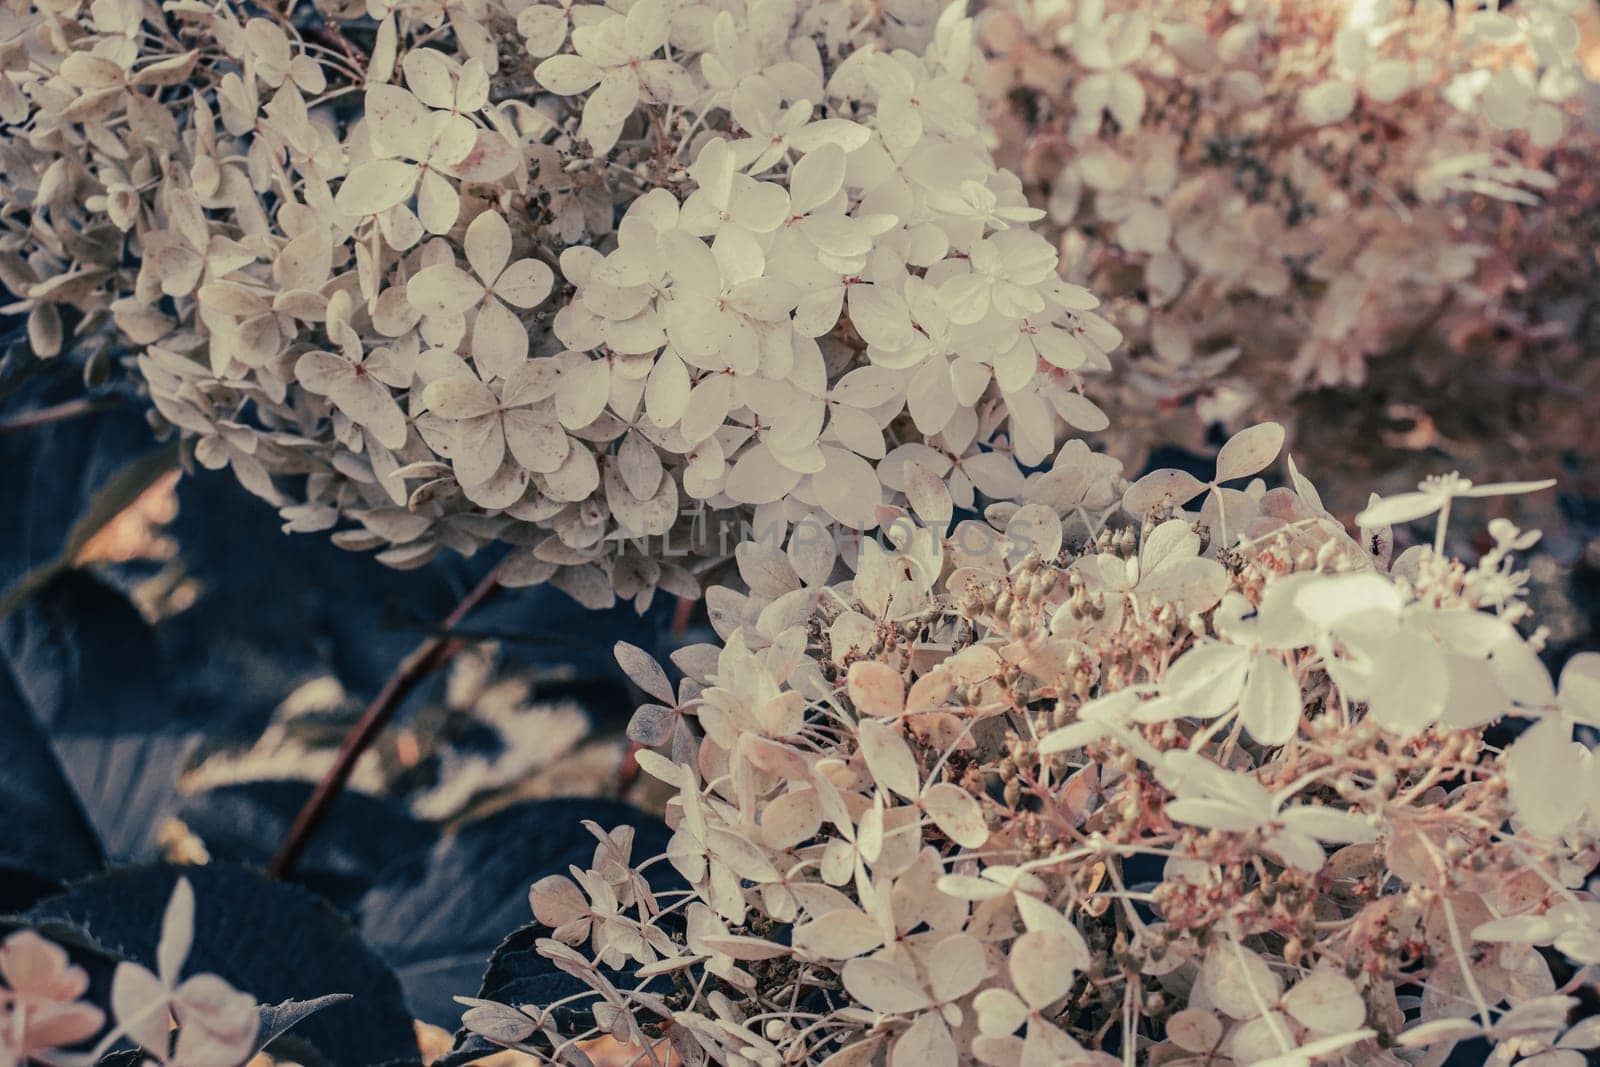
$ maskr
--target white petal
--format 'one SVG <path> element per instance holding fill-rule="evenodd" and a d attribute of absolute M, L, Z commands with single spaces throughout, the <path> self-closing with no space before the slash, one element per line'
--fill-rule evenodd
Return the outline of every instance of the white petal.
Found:
<path fill-rule="evenodd" d="M 1143 476 L 1128 489 L 1122 500 L 1123 508 L 1131 515 L 1141 518 L 1166 501 L 1182 506 L 1206 489 L 1206 485 L 1185 471 L 1174 469 L 1160 469 Z"/>
<path fill-rule="evenodd" d="M 330 397 L 338 408 L 353 421 L 372 432 L 381 444 L 390 449 L 402 448 L 408 435 L 407 423 L 404 415 L 388 388 L 370 376 L 361 375 L 340 386 Z"/>
<path fill-rule="evenodd" d="M 621 42 L 622 49 L 632 58 L 642 59 L 661 49 L 666 42 L 669 25 L 668 10 L 662 0 L 639 0 L 628 11 L 624 21 Z"/>
<path fill-rule="evenodd" d="M 594 152 L 598 154 L 608 153 L 615 144 L 623 124 L 637 105 L 639 82 L 630 69 L 614 69 L 607 72 L 585 104 L 579 132 L 584 139 L 589 141 Z"/>
<path fill-rule="evenodd" d="M 553 287 L 554 273 L 544 262 L 531 258 L 517 261 L 504 270 L 493 284 L 493 292 L 512 306 L 524 309 L 530 308 L 544 301 L 549 295 Z"/>
<path fill-rule="evenodd" d="M 1241 721 L 1252 738 L 1263 745 L 1276 746 L 1285 744 L 1294 736 L 1300 721 L 1302 705 L 1299 685 L 1292 670 L 1276 655 L 1261 653 L 1253 657 L 1244 689 L 1239 701 Z"/>
<path fill-rule="evenodd" d="M 1427 492 L 1406 492 L 1372 502 L 1356 516 L 1357 525 L 1365 529 L 1377 529 L 1411 521 L 1438 511 L 1446 498 L 1439 493 Z"/>
<path fill-rule="evenodd" d="M 417 158 L 426 151 L 428 108 L 410 92 L 398 86 L 385 84 L 367 86 L 364 113 L 370 138 L 375 152 L 384 156 L 404 154 Z"/>
<path fill-rule="evenodd" d="M 557 55 L 543 61 L 534 71 L 535 77 L 543 87 L 554 93 L 568 96 L 583 93 L 598 83 L 602 72 L 595 64 L 578 56 L 570 55 Z"/>
<path fill-rule="evenodd" d="M 696 444 L 704 440 L 722 426 L 725 421 L 732 402 L 733 380 L 731 374 L 710 374 L 696 384 L 689 394 L 679 428 L 689 443 Z"/>
<path fill-rule="evenodd" d="M 1378 840 L 1379 834 L 1366 817 L 1355 812 L 1311 805 L 1303 805 L 1285 809 L 1278 818 L 1290 829 L 1328 843 L 1339 844 L 1368 843 Z"/>
<path fill-rule="evenodd" d="M 904 708 L 904 682 L 899 672 L 886 664 L 871 660 L 861 660 L 852 664 L 847 675 L 847 691 L 858 716 L 879 717 L 899 714 Z"/>
<path fill-rule="evenodd" d="M 554 499 L 564 501 L 585 501 L 600 484 L 599 468 L 593 453 L 589 448 L 569 438 L 570 447 L 567 455 L 558 469 L 545 477 L 546 492 Z"/>
<path fill-rule="evenodd" d="M 1013 984 L 1024 1001 L 1035 1011 L 1041 1010 L 1070 992 L 1076 974 L 1088 963 L 1087 952 L 1081 937 L 1074 938 L 1059 930 L 1035 930 L 1022 934 L 1010 949 L 1010 971 Z"/>
<path fill-rule="evenodd" d="M 378 214 L 406 200 L 411 196 L 417 181 L 417 168 L 412 164 L 398 160 L 371 160 L 357 165 L 345 178 L 334 201 L 334 208 L 344 214 L 364 216 Z"/>
<path fill-rule="evenodd" d="M 945 782 L 932 785 L 922 797 L 923 808 L 943 833 L 958 845 L 971 849 L 979 848 L 987 841 L 989 834 L 979 803 L 964 789 L 952 783 Z"/>
<path fill-rule="evenodd" d="M 413 308 L 424 315 L 443 317 L 462 315 L 482 298 L 484 290 L 480 282 L 450 263 L 442 263 L 423 269 L 409 280 L 406 290 L 407 299 Z"/>
<path fill-rule="evenodd" d="M 1221 483 L 1249 476 L 1262 470 L 1275 460 L 1282 448 L 1285 430 L 1279 423 L 1267 422 L 1254 425 L 1238 432 L 1219 451 L 1216 464 L 1216 481 Z"/>
<path fill-rule="evenodd" d="M 499 212 L 491 208 L 480 213 L 467 228 L 464 240 L 465 251 L 469 264 L 485 286 L 493 285 L 509 261 L 512 243 L 510 228 Z"/>
<path fill-rule="evenodd" d="M 873 467 L 864 459 L 838 448 L 824 447 L 825 469 L 811 477 L 812 490 L 819 504 L 840 523 L 858 529 L 873 529 L 877 524 L 877 508 L 882 502 L 882 486 Z"/>
<path fill-rule="evenodd" d="M 1188 797 L 1171 800 L 1166 807 L 1166 814 L 1175 822 L 1186 823 L 1204 828 L 1235 832 L 1249 831 L 1260 825 L 1260 819 L 1251 812 L 1239 807 L 1220 801 Z"/>
<path fill-rule="evenodd" d="M 660 484 L 663 473 L 661 454 L 638 431 L 629 431 L 618 448 L 617 459 L 619 472 L 630 493 L 641 499 L 648 499 L 654 496 Z"/>
<path fill-rule="evenodd" d="M 548 57 L 560 50 L 567 33 L 567 21 L 564 12 L 554 7 L 536 5 L 522 9 L 517 16 L 518 32 L 525 38 L 529 52 L 536 57 Z"/>
<path fill-rule="evenodd" d="M 644 61 L 639 66 L 639 81 L 646 93 L 657 103 L 682 105 L 692 103 L 697 93 L 694 78 L 676 62 L 662 59 Z"/>
<path fill-rule="evenodd" d="M 1179 657 L 1162 678 L 1162 694 L 1179 702 L 1185 716 L 1202 719 L 1211 719 L 1228 711 L 1238 702 L 1252 656 L 1247 649 L 1212 641 L 1195 645 Z"/>
<path fill-rule="evenodd" d="M 490 414 L 498 408 L 499 402 L 493 391 L 481 381 L 466 375 L 451 375 L 434 380 L 423 390 L 422 399 L 429 410 L 444 418 L 456 420 L 475 418 Z"/>
<path fill-rule="evenodd" d="M 451 460 L 458 480 L 465 489 L 485 484 L 499 472 L 505 452 L 505 442 L 499 417 L 495 414 L 459 421 L 454 424 L 451 446 Z"/>
<path fill-rule="evenodd" d="M 507 446 L 516 461 L 527 469 L 538 473 L 549 474 L 559 469 L 567 457 L 570 445 L 569 439 L 555 418 L 546 412 L 523 409 L 506 411 L 503 417 L 504 430 Z"/>
<path fill-rule="evenodd" d="M 845 175 L 845 153 L 837 144 L 827 144 L 803 156 L 791 170 L 789 184 L 793 213 L 803 215 L 832 199 L 842 186 Z"/>
<path fill-rule="evenodd" d="M 529 340 L 526 328 L 498 299 L 491 297 L 485 300 L 474 321 L 471 337 L 471 350 L 475 364 L 485 376 L 505 378 L 527 360 Z"/>
<path fill-rule="evenodd" d="M 610 367 L 605 359 L 583 359 L 569 361 L 563 365 L 561 379 L 555 395 L 556 411 L 562 425 L 570 430 L 579 430 L 591 425 L 604 409 L 610 394 Z"/>
<path fill-rule="evenodd" d="M 435 235 L 448 233 L 454 226 L 460 212 L 460 196 L 454 185 L 446 178 L 431 168 L 423 173 L 418 188 L 418 217 L 426 231 Z"/>
<path fill-rule="evenodd" d="M 883 934 L 877 922 L 865 913 L 854 907 L 845 907 L 826 913 L 816 920 L 796 926 L 793 932 L 793 942 L 796 949 L 810 956 L 834 960 L 844 960 L 861 955 L 883 945 Z"/>
<path fill-rule="evenodd" d="M 644 399 L 646 414 L 657 426 L 664 427 L 676 425 L 683 415 L 690 395 L 690 384 L 688 372 L 681 358 L 669 348 L 658 357 L 647 381 Z"/>
<path fill-rule="evenodd" d="M 935 475 L 920 463 L 912 462 L 905 467 L 905 491 L 908 501 L 918 517 L 935 529 L 941 530 L 947 526 L 953 516 L 953 502 L 948 488 L 943 479 Z"/>
<path fill-rule="evenodd" d="M 1450 680 L 1444 655 L 1438 646 L 1428 639 L 1400 631 L 1384 639 L 1373 666 L 1373 676 L 1381 680 L 1376 691 L 1369 695 L 1369 714 L 1372 720 L 1394 733 L 1410 736 L 1421 731 L 1439 717 L 1445 706 Z"/>
<path fill-rule="evenodd" d="M 426 48 L 416 48 L 408 52 L 402 63 L 402 67 L 408 87 L 425 103 L 434 108 L 449 109 L 454 105 L 454 90 L 449 61 L 438 51 Z"/>
<path fill-rule="evenodd" d="M 765 444 L 759 444 L 746 450 L 735 463 L 726 483 L 726 491 L 736 502 L 752 505 L 772 503 L 785 497 L 798 483 L 803 475 L 779 463 Z"/>
<path fill-rule="evenodd" d="M 1519 818 L 1534 833 L 1553 837 L 1565 830 L 1583 812 L 1585 793 L 1575 785 L 1582 777 L 1583 748 L 1572 741 L 1570 727 L 1558 716 L 1550 716 L 1535 724 L 1513 743 L 1506 756 L 1509 795 Z"/>
<path fill-rule="evenodd" d="M 869 284 L 859 284 L 849 287 L 848 304 L 851 324 L 870 345 L 895 352 L 910 343 L 913 336 L 910 314 L 903 296 L 888 286 Z"/>
<path fill-rule="evenodd" d="M 907 799 L 916 799 L 920 791 L 920 780 L 916 760 L 901 734 L 900 728 L 878 719 L 866 718 L 857 723 L 860 749 L 869 769 L 880 786 L 892 790 Z"/>
<path fill-rule="evenodd" d="M 732 221 L 755 233 L 762 234 L 775 230 L 790 216 L 790 196 L 782 185 L 772 182 L 758 182 L 738 174 L 734 180 L 729 212 Z"/>
<path fill-rule="evenodd" d="M 925 1012 L 896 1040 L 888 1058 L 888 1067 L 958 1067 L 959 1057 L 955 1042 L 944 1019 L 937 1012 Z"/>
<path fill-rule="evenodd" d="M 874 1010 L 893 1013 L 918 1011 L 930 1005 L 931 1001 L 909 969 L 896 966 L 885 960 L 872 958 L 851 959 L 842 970 L 842 977 L 845 987 L 854 999 Z"/>
<path fill-rule="evenodd" d="M 329 396 L 337 389 L 353 380 L 356 372 L 352 364 L 341 357 L 328 352 L 314 350 L 301 355 L 295 365 L 295 375 L 300 384 L 312 392 L 324 396 Z"/>
<path fill-rule="evenodd" d="M 1319 970 L 1306 977 L 1289 990 L 1284 999 L 1284 1009 L 1303 1025 L 1319 1033 L 1331 1034 L 1354 1030 L 1363 1022 L 1366 1013 L 1365 1004 L 1351 981 L 1331 970 Z"/>

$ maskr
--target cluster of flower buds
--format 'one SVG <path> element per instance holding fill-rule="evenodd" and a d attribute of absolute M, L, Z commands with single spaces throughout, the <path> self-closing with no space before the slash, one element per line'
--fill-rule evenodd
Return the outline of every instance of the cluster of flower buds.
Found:
<path fill-rule="evenodd" d="M 602 832 L 593 867 L 536 882 L 531 906 L 550 934 L 538 950 L 591 988 L 593 1030 L 548 1006 L 475 1003 L 465 1023 L 506 1044 L 560 1050 L 599 1031 L 684 1064 L 983 1065 L 1440 1063 L 1457 1042 L 1476 1038 L 1559 1065 L 1600 1041 L 1592 1022 L 1568 1029 L 1573 993 L 1600 964 L 1600 907 L 1582 887 L 1600 854 L 1600 760 L 1573 732 L 1600 723 L 1600 654 L 1575 657 L 1554 685 L 1529 638 L 1514 555 L 1538 539 L 1497 520 L 1491 550 L 1471 568 L 1420 545 L 1390 559 L 1388 527 L 1478 497 L 1546 488 L 1441 478 L 1369 507 L 1354 535 L 1329 514 L 1291 460 L 1289 485 L 1269 489 L 1257 475 L 1278 458 L 1282 428 L 1261 423 L 1229 440 L 1210 484 L 1168 469 L 1144 477 L 1097 513 L 1040 479 L 1035 500 L 946 528 L 885 512 L 882 538 L 858 545 L 847 580 L 831 580 L 833 549 L 794 534 L 782 550 L 750 544 L 738 556 L 747 591 L 710 598 L 721 641 L 675 652 L 680 684 L 642 650 L 619 644 L 618 662 L 653 700 L 630 724 L 642 768 L 671 787 L 669 861 L 688 889 L 652 890 L 624 839 Z M 1533 725 L 1502 750 L 1505 718 Z"/>
<path fill-rule="evenodd" d="M 1072 430 L 1099 431 L 1107 419 L 1080 391 L 1120 339 L 1087 290 L 1060 280 L 1055 249 L 1026 225 L 1042 216 L 987 150 L 973 22 L 956 5 L 890 4 L 861 17 L 854 4 L 762 0 L 732 5 L 645 0 L 608 6 L 412 1 L 368 4 L 369 22 L 320 12 L 306 25 L 251 16 L 233 3 L 101 1 L 0 9 L 2 115 L 15 132 L 0 154 L 0 282 L 19 296 L 37 354 L 60 351 L 68 324 L 133 352 L 161 422 L 179 428 L 200 465 L 231 468 L 246 487 L 280 507 L 289 530 L 322 531 L 401 568 L 502 540 L 518 547 L 505 583 L 555 581 L 587 605 L 698 589 L 695 567 L 721 555 L 716 539 L 682 548 L 702 515 L 766 508 L 770 519 L 872 529 L 878 509 L 932 478 L 958 506 L 1011 494 Z"/>

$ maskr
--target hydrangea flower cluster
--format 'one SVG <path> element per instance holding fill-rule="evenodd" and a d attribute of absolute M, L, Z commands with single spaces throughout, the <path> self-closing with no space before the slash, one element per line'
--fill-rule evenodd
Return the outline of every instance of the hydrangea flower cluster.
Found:
<path fill-rule="evenodd" d="M 833 580 L 833 542 L 792 537 L 785 549 L 740 546 L 744 591 L 710 598 L 721 643 L 676 652 L 679 686 L 643 651 L 621 644 L 618 661 L 652 698 L 630 725 L 644 770 L 671 786 L 669 861 L 689 888 L 653 891 L 625 834 L 601 831 L 593 865 L 533 885 L 532 911 L 550 933 L 538 950 L 590 991 L 558 1004 L 470 1003 L 466 1026 L 499 1042 L 564 1058 L 575 1042 L 605 1031 L 663 1062 L 740 1065 L 1353 1064 L 1439 1064 L 1458 1041 L 1487 1038 L 1501 1061 L 1575 1066 L 1600 1040 L 1594 1020 L 1569 1026 L 1573 995 L 1600 963 L 1600 908 L 1582 886 L 1600 855 L 1600 762 L 1573 729 L 1600 724 L 1600 654 L 1576 656 L 1553 683 L 1538 656 L 1513 557 L 1538 538 L 1497 519 L 1490 551 L 1471 567 L 1419 545 L 1392 558 L 1388 524 L 1448 511 L 1464 499 L 1544 488 L 1542 484 L 1476 486 L 1452 476 L 1371 505 L 1353 534 L 1323 509 L 1316 491 L 1289 461 L 1290 484 L 1270 489 L 1256 476 L 1278 457 L 1283 430 L 1261 423 L 1228 442 L 1211 483 L 1164 469 L 1125 487 L 1112 468 L 1089 487 L 1071 456 L 1034 480 L 1025 505 L 1000 504 L 952 529 L 885 512 L 884 540 L 861 543 L 846 580 Z M 1505 717 L 1533 723 L 1506 748 Z"/>
<path fill-rule="evenodd" d="M 1244 423 L 1285 413 L 1296 396 L 1319 387 L 1358 387 L 1381 355 L 1442 364 L 1419 372 L 1424 379 L 1458 375 L 1463 360 L 1493 362 L 1484 407 L 1491 407 L 1513 382 L 1538 376 L 1542 361 L 1581 369 L 1582 340 L 1564 350 L 1558 343 L 1585 329 L 1593 284 L 1592 240 L 1572 232 L 1573 221 L 1592 214 L 1596 190 L 1587 175 L 1597 144 L 1600 89 L 1584 65 L 1585 38 L 1596 30 L 1593 10 L 1572 0 L 1506 4 L 1324 0 L 1308 3 L 1097 0 L 1007 0 L 990 5 L 981 32 L 1004 161 L 1016 168 L 1049 211 L 1066 277 L 1093 286 L 1129 338 L 1130 374 L 1109 402 L 1119 431 L 1146 447 L 1164 404 L 1192 422 Z"/>
<path fill-rule="evenodd" d="M 662 0 L 573 5 L 373 0 L 374 33 L 323 12 L 303 29 L 223 3 L 101 0 L 5 8 L 0 115 L 18 131 L 0 151 L 0 282 L 19 296 L 36 353 L 58 352 L 71 320 L 80 334 L 108 325 L 132 349 L 161 421 L 181 430 L 200 465 L 232 468 L 245 487 L 280 506 L 288 530 L 319 531 L 402 568 L 501 539 L 520 548 L 503 573 L 507 585 L 552 579 L 587 605 L 699 588 L 661 541 L 689 541 L 693 510 L 767 508 L 773 522 L 818 514 L 834 525 L 870 530 L 880 503 L 904 502 L 907 479 L 933 476 L 958 505 L 1015 491 L 1023 466 L 1047 460 L 1069 428 L 1098 431 L 1107 421 L 1080 389 L 1120 339 L 1084 288 L 1060 280 L 1055 249 L 1025 225 L 1041 216 L 986 150 L 973 24 L 958 8 L 913 1 L 862 13 L 851 3 L 696 3 Z M 706 538 L 682 552 L 690 566 L 726 552 Z"/>
<path fill-rule="evenodd" d="M 107 1012 L 84 998 L 90 987 L 90 973 L 72 962 L 66 950 L 27 928 L 10 934 L 0 944 L 0 1064 L 95 1064 L 109 1051 L 131 1042 L 141 1051 L 137 1063 L 176 1067 L 236 1067 L 251 1060 L 256 1051 L 261 1016 L 256 1001 L 213 973 L 179 978 L 193 941 L 195 897 L 187 879 L 178 879 L 165 913 L 158 946 L 159 974 L 129 960 L 117 964 L 110 988 L 110 1007 L 116 1023 L 106 1029 Z M 84 1046 L 99 1035 L 91 1052 Z"/>

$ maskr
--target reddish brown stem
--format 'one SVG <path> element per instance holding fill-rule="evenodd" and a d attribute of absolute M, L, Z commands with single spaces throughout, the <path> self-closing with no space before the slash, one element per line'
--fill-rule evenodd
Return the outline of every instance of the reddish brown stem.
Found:
<path fill-rule="evenodd" d="M 640 777 L 641 769 L 637 759 L 637 753 L 644 747 L 637 742 L 630 740 L 628 749 L 618 769 L 617 788 L 618 797 L 624 797 Z"/>
<path fill-rule="evenodd" d="M 440 633 L 423 641 L 394 671 L 344 739 L 333 764 L 302 807 L 267 869 L 271 878 L 288 878 L 350 777 L 361 755 L 368 749 L 404 701 L 419 683 L 449 662 L 464 644 L 449 633 L 497 588 L 498 568 L 494 569 L 459 602 L 441 624 Z"/>
<path fill-rule="evenodd" d="M 693 617 L 695 602 L 684 598 L 679 598 L 675 607 L 673 619 L 671 623 L 670 632 L 673 638 L 681 638 L 687 633 Z"/>

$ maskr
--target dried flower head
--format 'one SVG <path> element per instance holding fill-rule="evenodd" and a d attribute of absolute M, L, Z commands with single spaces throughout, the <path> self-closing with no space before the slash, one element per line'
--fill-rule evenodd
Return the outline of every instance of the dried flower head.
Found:
<path fill-rule="evenodd" d="M 1471 567 L 1420 546 L 1389 562 L 1330 516 L 1292 463 L 1289 486 L 1222 487 L 1276 460 L 1282 429 L 1263 424 L 1229 441 L 1210 487 L 1167 470 L 1146 477 L 1097 519 L 1051 490 L 1062 466 L 1036 478 L 1032 500 L 948 528 L 885 515 L 884 540 L 861 543 L 848 580 L 826 584 L 799 550 L 739 552 L 747 593 L 720 591 L 710 599 L 722 643 L 676 652 L 681 686 L 639 649 L 618 646 L 621 665 L 656 700 L 633 723 L 642 766 L 677 792 L 666 811 L 675 834 L 665 855 L 687 888 L 654 892 L 602 832 L 595 865 L 533 886 L 533 913 L 551 932 L 538 950 L 592 989 L 595 1026 L 643 1049 L 665 1039 L 681 1064 L 1192 1064 L 1438 1064 L 1457 1041 L 1484 1036 L 1506 1057 L 1594 1046 L 1593 1026 L 1568 1027 L 1574 992 L 1600 961 L 1600 908 L 1582 886 L 1600 854 L 1600 762 L 1573 729 L 1600 719 L 1600 658 L 1578 656 L 1554 685 L 1538 657 L 1512 556 L 1535 538 L 1500 523 L 1492 550 Z M 479 1006 L 466 1025 L 508 1046 L 562 1050 L 595 1031 L 562 1027 L 551 1005 Z M 1370 509 L 1372 522 L 1415 503 L 1390 499 Z M 1533 724 L 1506 747 L 1505 718 Z M 1420 492 L 1466 494 L 1446 478 Z"/>
<path fill-rule="evenodd" d="M 696 570 L 728 553 L 695 519 L 701 511 L 871 530 L 880 504 L 947 495 L 959 506 L 1016 492 L 1023 467 L 1047 460 L 1071 428 L 1101 430 L 1107 421 L 1080 388 L 1120 339 L 1086 289 L 1060 280 L 1055 249 L 1026 225 L 1043 214 L 989 157 L 976 85 L 982 71 L 971 19 L 925 0 L 862 16 L 853 2 L 712 5 L 664 0 L 571 5 L 405 1 L 366 6 L 378 29 L 361 51 L 328 12 L 312 27 L 248 15 L 238 4 L 95 2 L 4 9 L 6 119 L 18 132 L 0 154 L 0 280 L 20 298 L 38 354 L 59 351 L 68 321 L 83 335 L 105 328 L 132 352 L 161 422 L 179 428 L 202 466 L 232 468 L 246 488 L 279 506 L 290 531 L 336 530 L 334 540 L 402 568 L 502 540 L 519 548 L 503 572 L 507 585 L 553 580 L 586 604 L 699 592 Z"/>
<path fill-rule="evenodd" d="M 1298 3 L 1101 0 L 994 0 L 981 17 L 980 43 L 992 57 L 983 81 L 999 136 L 998 157 L 1022 176 L 1060 251 L 1063 276 L 1092 288 L 1106 301 L 1104 314 L 1128 336 L 1126 371 L 1094 395 L 1111 412 L 1115 453 L 1132 465 L 1165 442 L 1195 448 L 1214 421 L 1234 427 L 1299 411 L 1294 437 L 1331 454 L 1358 451 L 1363 462 L 1328 474 L 1339 508 L 1358 505 L 1371 466 L 1407 468 L 1438 448 L 1498 479 L 1551 470 L 1570 448 L 1570 428 L 1592 421 L 1595 268 L 1591 220 L 1600 192 L 1592 177 L 1600 99 L 1592 48 L 1600 22 L 1593 5 L 1557 0 L 1515 4 L 1325 0 Z M 1493 445 L 1511 432 L 1528 442 L 1514 455 Z M 1573 472 L 1587 487 L 1594 456 L 1584 455 Z"/>

